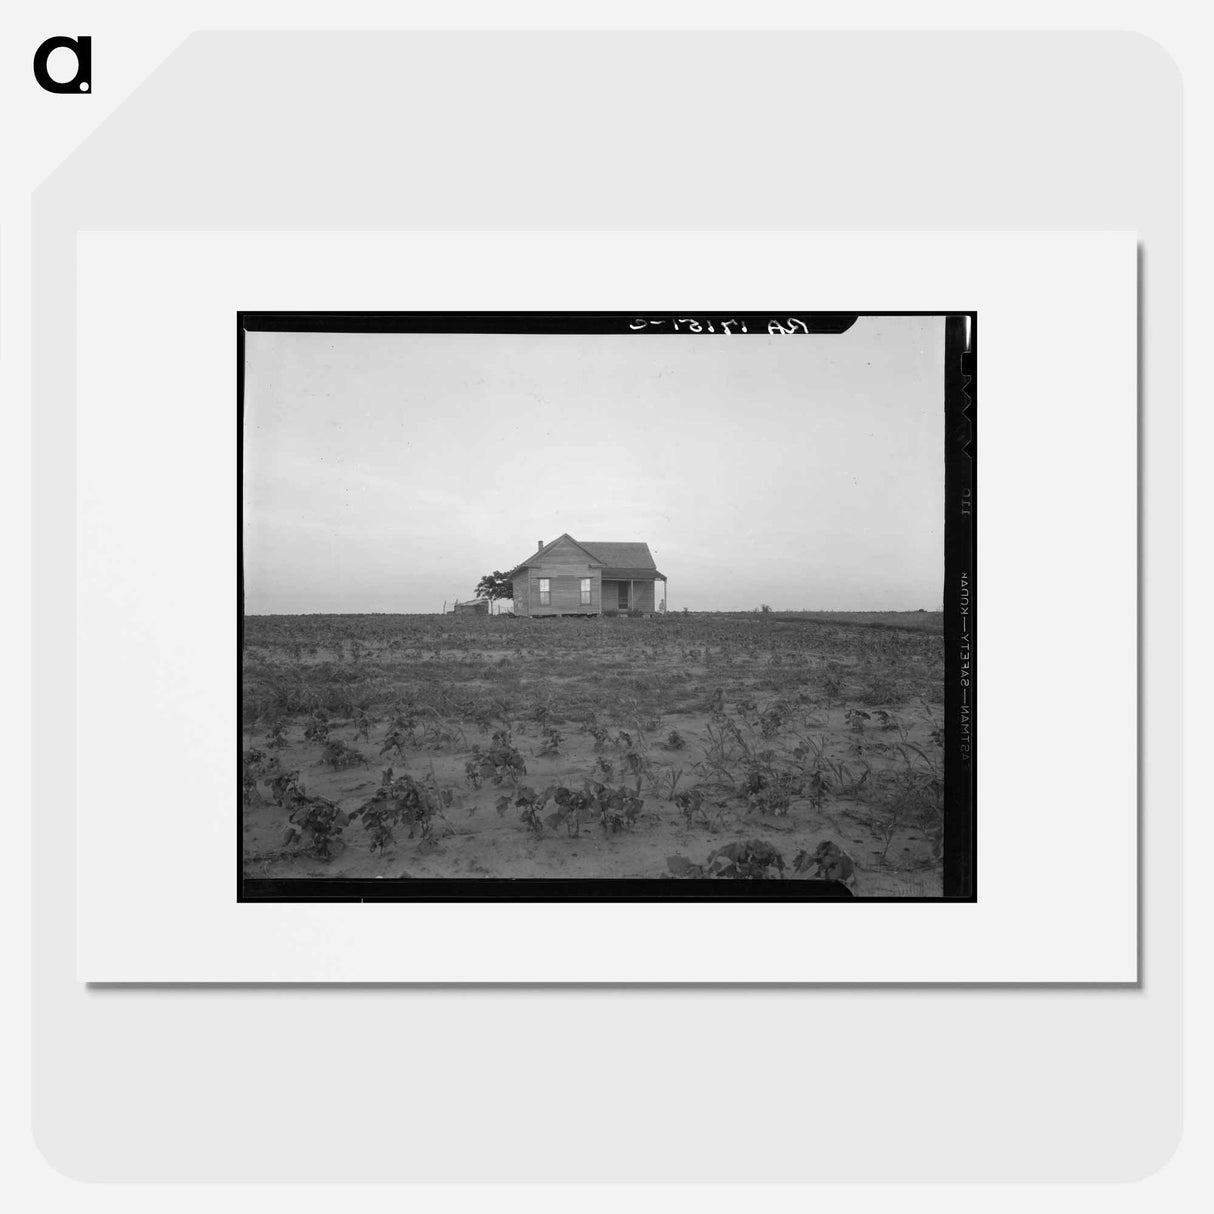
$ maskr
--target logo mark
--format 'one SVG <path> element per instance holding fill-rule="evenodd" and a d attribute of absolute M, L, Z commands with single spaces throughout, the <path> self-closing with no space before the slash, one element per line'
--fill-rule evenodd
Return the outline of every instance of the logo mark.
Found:
<path fill-rule="evenodd" d="M 75 39 L 64 36 L 47 38 L 35 51 L 33 59 L 33 70 L 36 81 L 45 90 L 52 93 L 67 94 L 71 93 L 78 94 L 90 92 L 92 71 L 91 56 L 91 36 L 79 36 Z M 77 69 L 73 79 L 63 82 L 53 79 L 47 69 L 50 54 L 57 49 L 66 49 L 72 52 L 76 59 Z"/>

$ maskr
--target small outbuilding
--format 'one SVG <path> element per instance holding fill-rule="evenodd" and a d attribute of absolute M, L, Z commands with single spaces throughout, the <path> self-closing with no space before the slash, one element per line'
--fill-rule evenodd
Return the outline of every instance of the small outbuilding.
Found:
<path fill-rule="evenodd" d="M 666 576 L 657 569 L 647 542 L 578 541 L 566 533 L 547 545 L 540 541 L 534 554 L 514 567 L 506 576 L 512 584 L 515 615 L 539 617 L 568 615 L 589 616 L 620 613 L 652 614 L 665 609 Z M 660 600 L 656 588 L 658 581 L 664 583 Z"/>
<path fill-rule="evenodd" d="M 489 611 L 489 601 L 483 597 L 465 602 L 456 602 L 452 608 L 453 614 L 472 614 L 487 615 Z"/>

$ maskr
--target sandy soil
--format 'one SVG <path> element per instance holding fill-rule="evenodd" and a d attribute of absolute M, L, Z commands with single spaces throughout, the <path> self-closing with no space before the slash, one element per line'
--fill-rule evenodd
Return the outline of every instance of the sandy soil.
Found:
<path fill-rule="evenodd" d="M 918 796 L 943 766 L 936 735 L 943 717 L 941 640 L 928 623 L 919 630 L 831 622 L 692 617 L 663 620 L 535 621 L 438 617 L 255 617 L 246 622 L 244 747 L 265 757 L 249 770 L 243 824 L 246 877 L 666 877 L 673 854 L 702 865 L 712 851 L 735 840 L 760 839 L 779 850 L 792 880 L 794 856 L 831 840 L 855 860 L 855 894 L 939 896 L 941 875 L 929 803 L 908 814 L 900 797 L 912 786 Z M 276 771 L 296 772 L 304 795 L 329 799 L 347 814 L 369 801 L 388 767 L 427 785 L 447 801 L 426 839 L 398 828 L 393 846 L 372 853 L 368 833 L 358 821 L 346 824 L 329 861 L 310 855 L 301 837 L 284 846 L 288 810 L 275 802 L 268 778 Z M 525 826 L 513 804 L 500 816 L 494 802 L 516 793 L 509 780 L 474 788 L 465 763 L 501 729 L 527 764 L 519 783 L 538 791 L 554 785 L 580 790 L 588 780 L 636 789 L 637 777 L 626 770 L 629 750 L 640 755 L 642 812 L 632 828 L 609 833 L 592 821 L 571 838 L 562 825 L 539 836 Z M 325 720 L 329 737 L 357 750 L 366 762 L 334 771 L 322 762 L 323 742 L 303 738 L 306 724 Z M 786 781 L 787 805 L 746 796 L 748 772 L 760 769 Z M 420 717 L 400 753 L 379 753 L 402 705 Z M 699 789 L 702 810 L 690 823 L 672 795 Z M 814 770 L 825 784 L 816 797 L 806 778 Z M 558 753 L 539 754 L 555 729 Z M 276 721 L 286 744 L 269 745 Z"/>

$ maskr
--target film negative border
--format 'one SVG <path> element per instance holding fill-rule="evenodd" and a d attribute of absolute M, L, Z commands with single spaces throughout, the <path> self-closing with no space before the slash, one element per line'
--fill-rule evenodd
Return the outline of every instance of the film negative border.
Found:
<path fill-rule="evenodd" d="M 236 316 L 237 472 L 237 566 L 236 897 L 239 902 L 494 902 L 506 901 L 611 902 L 829 901 L 874 903 L 973 902 L 977 900 L 976 848 L 977 628 L 977 411 L 978 313 L 972 310 L 927 309 L 911 311 L 862 310 L 851 312 L 778 310 L 740 313 L 655 310 L 624 312 L 385 312 L 241 311 Z M 239 716 L 243 689 L 244 611 L 243 510 L 245 340 L 247 332 L 603 334 L 649 336 L 745 337 L 751 334 L 841 334 L 862 317 L 942 317 L 945 322 L 944 413 L 945 439 L 944 641 L 945 663 L 943 890 L 941 896 L 868 896 L 856 899 L 843 883 L 826 880 L 764 880 L 448 878 L 388 879 L 316 878 L 250 878 L 243 874 L 242 736 Z"/>

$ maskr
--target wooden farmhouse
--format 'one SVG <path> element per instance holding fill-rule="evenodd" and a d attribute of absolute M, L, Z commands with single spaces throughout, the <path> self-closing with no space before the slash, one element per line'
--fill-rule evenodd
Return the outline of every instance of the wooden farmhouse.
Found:
<path fill-rule="evenodd" d="M 591 616 L 634 612 L 654 614 L 665 601 L 666 576 L 657 570 L 647 543 L 578 541 L 566 534 L 546 545 L 541 542 L 536 552 L 506 575 L 512 583 L 516 616 Z M 656 591 L 657 581 L 664 583 L 660 599 Z"/>

